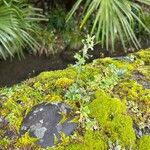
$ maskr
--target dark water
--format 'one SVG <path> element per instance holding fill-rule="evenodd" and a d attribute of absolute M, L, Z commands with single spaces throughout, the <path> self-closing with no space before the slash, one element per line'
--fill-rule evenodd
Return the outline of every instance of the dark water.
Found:
<path fill-rule="evenodd" d="M 28 54 L 25 54 L 25 58 L 22 58 L 20 61 L 17 57 L 12 60 L 0 61 L 0 87 L 5 86 L 10 86 L 21 81 L 26 79 L 30 77 L 36 76 L 38 74 L 43 71 L 49 70 L 53 70 L 62 69 L 66 67 L 68 65 L 58 56 L 48 57 L 44 56 L 40 56 Z"/>

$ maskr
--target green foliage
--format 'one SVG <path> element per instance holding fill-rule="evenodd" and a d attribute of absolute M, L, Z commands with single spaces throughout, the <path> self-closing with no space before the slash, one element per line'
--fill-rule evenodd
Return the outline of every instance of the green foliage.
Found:
<path fill-rule="evenodd" d="M 80 100 L 81 98 L 80 90 L 78 89 L 78 85 L 77 84 L 73 84 L 73 85 L 69 87 L 69 88 L 66 92 L 65 97 L 68 99 L 75 101 L 76 100 Z"/>
<path fill-rule="evenodd" d="M 83 49 L 81 51 L 82 54 L 78 54 L 78 53 L 74 56 L 76 59 L 77 60 L 75 65 L 77 72 L 77 82 L 76 80 L 77 84 L 79 79 L 82 69 L 83 70 L 86 60 L 87 59 L 89 59 L 90 55 L 89 56 L 88 51 L 89 49 L 93 50 L 94 45 L 94 41 L 95 37 L 93 36 L 94 37 L 90 37 L 88 34 L 86 39 L 82 41 L 84 45 Z"/>
<path fill-rule="evenodd" d="M 138 148 L 137 146 L 138 150 L 149 150 L 150 148 L 150 136 L 148 135 L 146 135 L 144 136 L 138 140 Z"/>
<path fill-rule="evenodd" d="M 23 49 L 27 46 L 28 46 L 35 52 L 39 45 L 38 44 L 35 40 L 32 35 L 35 34 L 36 29 L 35 23 L 39 20 L 41 19 L 42 15 L 39 14 L 40 10 L 27 5 L 25 2 L 12 0 L 13 1 L 6 2 L 8 1 L 3 1 L 1 0 L 0 3 L 0 28 L 0 58 L 2 58 L 6 59 L 6 57 L 10 56 L 14 56 L 15 53 L 23 55 Z"/>
<path fill-rule="evenodd" d="M 150 28 L 150 14 L 148 9 L 148 11 L 144 10 L 146 11 L 141 11 L 143 12 L 139 14 L 139 16 L 142 21 L 148 28 L 149 30 Z M 136 27 L 135 25 L 135 32 L 141 36 L 141 35 L 145 37 L 149 38 L 149 33 L 144 29 L 143 28 L 139 23 Z"/>
<path fill-rule="evenodd" d="M 46 29 L 43 30 L 43 27 L 41 30 L 40 28 L 37 34 L 37 41 L 39 42 L 39 46 L 38 51 L 37 51 L 39 55 L 43 54 L 47 54 L 45 55 L 48 56 L 51 54 L 53 54 L 57 53 L 61 45 L 63 48 L 64 46 L 63 42 L 60 42 L 58 47 L 57 39 L 53 31 L 49 31 Z"/>
<path fill-rule="evenodd" d="M 49 12 L 47 16 L 48 20 L 49 20 L 47 24 L 48 24 L 48 29 L 53 30 L 58 30 L 59 32 L 65 29 L 65 28 L 69 29 L 67 28 L 71 29 L 71 26 L 69 26 L 70 24 L 69 25 L 70 21 L 68 24 L 65 24 L 65 18 L 66 14 L 65 10 L 59 7 L 58 9 L 53 9 Z"/>
<path fill-rule="evenodd" d="M 145 29 L 149 32 L 149 30 L 143 23 L 138 15 L 141 11 L 140 3 L 145 3 L 146 5 L 150 5 L 150 1 L 148 0 L 138 0 L 138 3 L 134 1 L 124 0 L 125 1 L 105 0 L 94 0 L 96 1 L 90 0 L 86 0 L 84 3 L 83 0 L 78 0 L 74 5 L 72 9 L 68 15 L 68 21 L 74 13 L 74 12 L 81 6 L 83 1 L 83 5 L 84 9 L 83 9 L 81 17 L 83 18 L 81 22 L 81 28 L 86 24 L 87 20 L 91 19 L 92 20 L 91 34 L 95 33 L 97 41 L 101 40 L 102 46 L 103 48 L 105 44 L 106 49 L 110 49 L 110 42 L 111 44 L 111 48 L 114 49 L 116 39 L 120 39 L 124 48 L 125 48 L 126 42 L 130 43 L 131 41 L 136 48 L 137 48 L 141 45 L 137 39 L 132 26 L 136 20 Z"/>
<path fill-rule="evenodd" d="M 56 8 L 58 9 L 53 9 L 48 12 L 47 17 L 48 20 L 47 25 L 47 32 L 51 33 L 52 31 L 54 34 L 54 38 L 58 40 L 56 41 L 59 41 L 59 43 L 56 42 L 54 43 L 54 47 L 58 47 L 61 48 L 63 43 L 64 46 L 62 47 L 69 47 L 71 49 L 78 49 L 80 48 L 82 44 L 81 39 L 82 41 L 82 33 L 79 29 L 78 24 L 75 18 L 72 18 L 67 24 L 66 21 L 66 13 L 67 13 L 65 9 L 61 7 Z M 45 40 L 47 45 L 50 42 Z M 53 41 L 53 37 L 51 40 Z M 59 47 L 58 45 L 59 44 Z"/>
<path fill-rule="evenodd" d="M 81 50 L 81 54 L 77 53 L 75 55 L 76 62 L 74 66 L 76 70 L 77 74 L 77 77 L 75 83 L 71 86 L 69 88 L 67 92 L 66 93 L 65 97 L 71 100 L 81 100 L 83 98 L 82 95 L 82 94 L 84 90 L 81 90 L 80 86 L 80 82 L 82 82 L 81 79 L 81 73 L 84 71 L 85 67 L 86 59 L 89 59 L 90 55 L 88 55 L 88 51 L 89 49 L 93 50 L 94 42 L 94 38 L 96 37 L 91 37 L 88 35 L 86 39 L 82 41 L 84 45 L 83 49 Z"/>

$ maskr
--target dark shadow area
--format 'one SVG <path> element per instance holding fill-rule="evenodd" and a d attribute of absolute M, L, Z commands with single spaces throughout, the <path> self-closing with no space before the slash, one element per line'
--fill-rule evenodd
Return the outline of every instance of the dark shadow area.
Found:
<path fill-rule="evenodd" d="M 19 61 L 17 57 L 12 60 L 0 61 L 0 86 L 10 86 L 23 80 L 28 78 L 36 76 L 38 74 L 43 71 L 49 70 L 53 70 L 62 69 L 66 67 L 68 65 L 64 62 L 57 56 L 50 57 L 33 55 L 29 54 L 25 54 L 25 58 L 24 58 L 20 60 Z"/>

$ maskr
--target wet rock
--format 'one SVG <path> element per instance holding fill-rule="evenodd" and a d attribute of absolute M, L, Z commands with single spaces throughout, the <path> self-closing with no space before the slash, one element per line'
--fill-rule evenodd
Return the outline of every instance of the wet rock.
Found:
<path fill-rule="evenodd" d="M 20 130 L 20 134 L 22 135 L 26 132 L 28 131 L 31 137 L 33 137 L 38 138 L 38 139 L 37 143 L 41 145 L 41 146 L 45 148 L 48 147 L 52 147 L 56 141 L 54 141 L 55 137 L 56 137 L 58 143 L 60 142 L 61 132 L 68 136 L 72 134 L 72 133 L 75 129 L 77 124 L 71 122 L 71 120 L 74 118 L 70 116 L 71 111 L 70 107 L 69 107 L 63 103 L 53 103 L 46 104 L 48 103 L 42 103 L 32 108 L 32 111 L 27 114 L 22 123 Z M 63 119 L 64 114 L 66 118 L 65 120 Z"/>

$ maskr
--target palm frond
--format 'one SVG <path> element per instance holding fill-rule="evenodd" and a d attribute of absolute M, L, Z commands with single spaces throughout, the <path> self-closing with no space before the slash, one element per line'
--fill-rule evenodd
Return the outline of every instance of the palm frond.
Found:
<path fill-rule="evenodd" d="M 21 54 L 23 48 L 24 50 L 25 46 L 29 46 L 33 51 L 36 51 L 38 44 L 34 38 L 32 36 L 33 33 L 37 31 L 33 28 L 33 26 L 34 22 L 41 18 L 42 16 L 37 13 L 38 10 L 31 7 L 29 7 L 26 5 L 22 5 L 22 3 L 19 3 L 19 7 L 18 5 L 9 4 L 5 2 L 5 3 L 0 2 L 0 57 L 3 57 L 5 60 L 10 54 L 10 56 L 14 56 L 15 53 Z"/>
<path fill-rule="evenodd" d="M 141 12 L 141 8 L 139 3 L 144 3 L 142 4 L 150 5 L 150 0 L 139 0 L 135 1 L 125 0 L 86 0 L 85 2 L 82 0 L 78 0 L 75 4 L 71 11 L 69 13 L 67 17 L 67 21 L 68 21 L 81 4 L 83 2 L 84 7 L 83 14 L 83 20 L 82 18 L 80 27 L 82 28 L 86 23 L 89 19 L 94 18 L 93 25 L 92 24 L 91 34 L 95 34 L 96 36 L 97 41 L 101 41 L 102 47 L 104 47 L 104 46 L 108 49 L 109 49 L 111 45 L 111 49 L 114 49 L 115 41 L 119 39 L 120 39 L 125 50 L 126 48 L 126 43 L 132 43 L 136 48 L 140 48 L 140 44 L 134 32 L 133 25 L 136 20 L 144 29 L 146 29 L 149 33 L 150 31 L 149 30 L 144 24 L 141 20 L 138 14 L 139 13 Z"/>

